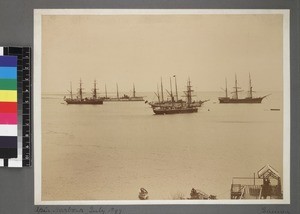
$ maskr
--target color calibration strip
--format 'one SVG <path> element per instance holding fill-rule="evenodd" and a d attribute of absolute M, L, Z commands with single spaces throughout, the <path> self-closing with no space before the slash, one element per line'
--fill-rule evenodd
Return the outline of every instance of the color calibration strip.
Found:
<path fill-rule="evenodd" d="M 6 94 L 0 95 L 0 100 L 3 98 L 5 105 L 0 104 L 0 125 L 2 120 L 6 120 L 6 128 L 0 126 L 0 136 L 3 136 L 2 141 L 6 146 L 7 144 L 12 145 L 12 142 L 16 143 L 16 138 L 11 138 L 17 136 L 17 153 L 14 157 L 8 156 L 7 152 L 2 149 L 3 153 L 0 157 L 0 166 L 9 167 L 14 167 L 31 166 L 31 47 L 0 47 L 0 56 L 6 57 L 12 59 L 12 57 L 16 59 L 16 67 L 14 75 L 10 72 L 11 66 L 0 66 L 6 69 L 2 74 L 5 78 L 0 77 L 0 93 L 5 90 Z M 17 129 L 7 129 L 8 125 L 12 126 L 14 125 Z M 4 119 L 1 114 L 5 114 L 9 116 Z M 10 123 L 16 122 L 17 125 L 13 124 L 8 124 L 7 120 Z M 0 152 L 2 150 L 0 142 Z M 16 116 L 12 115 L 16 113 Z"/>
<path fill-rule="evenodd" d="M 18 146 L 17 147 L 18 139 L 18 122 L 17 99 L 17 56 L 0 56 L 0 158 L 3 158 L 3 165 L 8 165 L 8 158 L 17 158 Z"/>

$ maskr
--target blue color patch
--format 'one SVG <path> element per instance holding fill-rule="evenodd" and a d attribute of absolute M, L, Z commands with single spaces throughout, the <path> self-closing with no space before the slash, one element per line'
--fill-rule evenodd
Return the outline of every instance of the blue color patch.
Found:
<path fill-rule="evenodd" d="M 0 56 L 0 67 L 17 67 L 17 56 Z"/>
<path fill-rule="evenodd" d="M 17 79 L 17 67 L 0 67 L 0 79 Z"/>

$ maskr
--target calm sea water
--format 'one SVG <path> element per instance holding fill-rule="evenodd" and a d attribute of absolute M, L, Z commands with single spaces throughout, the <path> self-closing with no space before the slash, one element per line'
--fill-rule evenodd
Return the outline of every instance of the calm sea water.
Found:
<path fill-rule="evenodd" d="M 198 113 L 170 115 L 154 115 L 151 107 L 143 102 L 108 102 L 98 106 L 88 105 L 66 105 L 63 100 L 63 95 L 43 95 L 42 102 L 42 200 L 137 200 L 139 188 L 143 187 L 148 190 L 150 199 L 169 200 L 179 195 L 188 197 L 192 188 L 200 189 L 208 194 L 217 195 L 217 199 L 228 199 L 230 195 L 230 185 L 234 176 L 250 177 L 266 164 L 271 164 L 282 176 L 283 120 L 283 114 L 282 93 L 274 92 L 260 104 L 219 104 L 216 98 L 224 94 L 213 92 L 203 92 L 196 95 L 202 100 L 211 99 L 200 108 Z M 154 99 L 153 93 L 144 93 L 145 99 L 150 100 Z M 270 111 L 276 107 L 281 111 Z"/>

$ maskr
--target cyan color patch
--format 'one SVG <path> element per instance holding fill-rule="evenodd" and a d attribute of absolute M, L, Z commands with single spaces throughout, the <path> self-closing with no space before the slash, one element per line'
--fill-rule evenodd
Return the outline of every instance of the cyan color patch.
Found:
<path fill-rule="evenodd" d="M 0 79 L 17 79 L 17 67 L 0 67 Z"/>

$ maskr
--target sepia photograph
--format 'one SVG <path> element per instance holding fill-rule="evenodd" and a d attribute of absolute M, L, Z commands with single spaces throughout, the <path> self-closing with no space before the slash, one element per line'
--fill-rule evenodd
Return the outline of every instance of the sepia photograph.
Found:
<path fill-rule="evenodd" d="M 290 204 L 290 119 L 289 10 L 153 10 L 39 9 L 34 11 L 34 118 L 35 204 L 254 204 Z"/>

